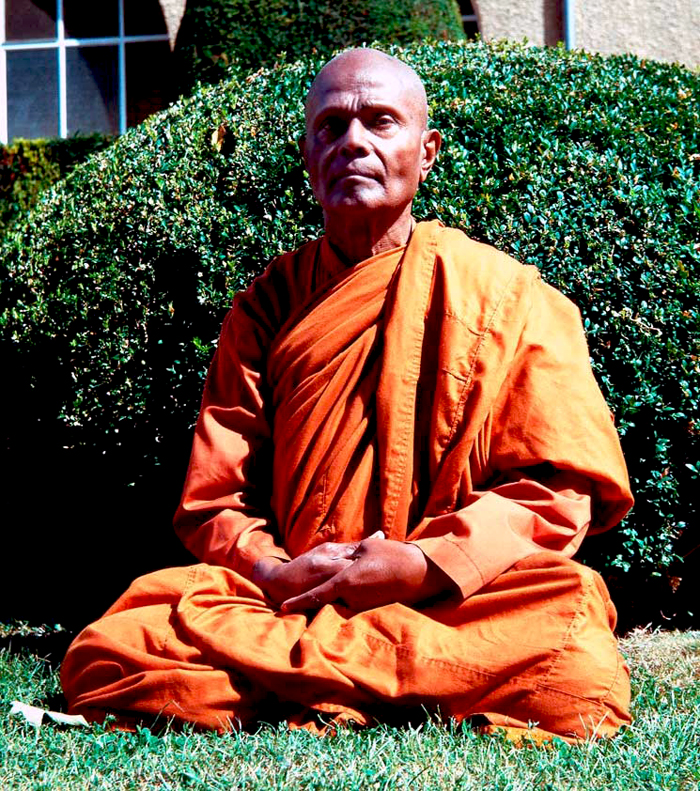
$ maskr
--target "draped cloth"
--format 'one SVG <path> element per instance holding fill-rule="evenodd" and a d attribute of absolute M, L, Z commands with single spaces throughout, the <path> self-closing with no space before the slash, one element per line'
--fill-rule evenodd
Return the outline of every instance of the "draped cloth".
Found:
<path fill-rule="evenodd" d="M 323 238 L 279 258 L 233 303 L 208 378 L 176 528 L 201 565 L 159 571 L 138 579 L 103 617 L 76 637 L 62 666 L 62 682 L 72 711 L 96 720 L 113 711 L 124 725 L 157 715 L 220 730 L 272 717 L 311 727 L 319 716 L 362 723 L 402 717 L 418 707 L 516 732 L 535 722 L 535 733 L 572 739 L 614 734 L 629 718 L 629 676 L 612 634 L 616 615 L 600 576 L 571 559 L 586 532 L 601 531 L 617 523 L 631 505 L 627 476 L 612 419 L 592 375 L 578 310 L 540 279 L 537 271 L 436 222 L 418 224 L 408 245 L 346 267 Z M 381 529 L 389 539 L 413 542 L 452 579 L 459 594 L 411 607 L 394 604 L 356 613 L 337 602 L 310 614 L 280 613 L 251 581 L 253 564 L 264 555 L 290 559 L 325 541 L 357 541 Z"/>

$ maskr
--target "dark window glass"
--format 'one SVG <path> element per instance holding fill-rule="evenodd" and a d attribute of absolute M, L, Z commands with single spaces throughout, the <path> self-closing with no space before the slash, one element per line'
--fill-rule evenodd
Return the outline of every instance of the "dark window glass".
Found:
<path fill-rule="evenodd" d="M 126 36 L 139 35 L 167 34 L 167 31 L 162 11 L 158 0 L 124 0 L 124 14 L 125 32 Z"/>
<path fill-rule="evenodd" d="M 64 0 L 63 11 L 65 30 L 65 36 L 69 38 L 83 38 L 110 37 L 118 35 L 118 0 L 98 0 Z"/>
<path fill-rule="evenodd" d="M 22 137 L 30 138 L 39 137 L 56 137 L 58 133 L 58 51 L 54 49 L 46 50 L 10 51 L 6 53 L 7 65 L 8 129 L 9 138 Z"/>
<path fill-rule="evenodd" d="M 475 39 L 479 32 L 478 23 L 475 21 L 463 21 L 463 28 L 468 39 Z"/>
<path fill-rule="evenodd" d="M 459 0 L 458 3 L 463 19 L 463 28 L 468 38 L 475 38 L 479 31 L 477 20 L 465 20 L 464 17 L 469 16 L 474 16 L 475 12 L 471 0 Z"/>
<path fill-rule="evenodd" d="M 36 39 L 56 39 L 56 0 L 6 0 L 5 6 L 6 24 L 6 41 L 22 41 Z"/>
<path fill-rule="evenodd" d="M 126 81 L 127 103 L 127 126 L 135 126 L 150 115 L 168 106 L 172 99 L 171 54 L 168 41 L 136 43 L 126 45 Z"/>
<path fill-rule="evenodd" d="M 106 133 L 118 133 L 118 50 L 116 46 L 96 46 L 92 47 L 69 48 L 66 53 L 67 109 L 67 126 L 69 135 L 80 133 L 86 134 L 95 132 Z"/>

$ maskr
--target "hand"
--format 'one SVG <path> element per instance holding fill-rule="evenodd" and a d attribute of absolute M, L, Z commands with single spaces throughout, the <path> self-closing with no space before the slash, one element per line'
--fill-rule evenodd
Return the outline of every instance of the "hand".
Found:
<path fill-rule="evenodd" d="M 317 609 L 330 602 L 342 602 L 351 609 L 359 612 L 392 603 L 414 604 L 455 587 L 453 581 L 443 572 L 415 545 L 398 541 L 369 538 L 360 542 L 344 562 L 343 567 L 339 572 L 317 585 L 283 602 L 282 612 L 292 612 Z"/>
<path fill-rule="evenodd" d="M 357 549 L 358 543 L 339 543 L 327 542 L 312 549 L 290 561 L 285 561 L 272 557 L 266 557 L 256 562 L 253 571 L 253 580 L 273 602 L 280 604 L 287 599 L 298 596 L 331 578 L 340 572 L 353 561 L 349 559 Z"/>

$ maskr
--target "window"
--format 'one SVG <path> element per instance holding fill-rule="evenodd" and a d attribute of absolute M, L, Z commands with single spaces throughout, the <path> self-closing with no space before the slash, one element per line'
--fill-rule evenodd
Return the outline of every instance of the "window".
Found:
<path fill-rule="evenodd" d="M 469 39 L 474 39 L 479 32 L 478 20 L 474 10 L 472 2 L 469 0 L 458 0 L 464 31 Z"/>
<path fill-rule="evenodd" d="M 0 143 L 16 137 L 64 137 L 78 133 L 120 133 L 168 104 L 172 88 L 170 77 L 170 50 L 166 28 L 158 0 L 49 0 L 0 0 Z"/>

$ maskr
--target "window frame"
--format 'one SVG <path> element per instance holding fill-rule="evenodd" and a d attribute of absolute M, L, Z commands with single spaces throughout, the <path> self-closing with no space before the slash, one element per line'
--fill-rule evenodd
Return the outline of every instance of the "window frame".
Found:
<path fill-rule="evenodd" d="M 118 133 L 123 134 L 127 128 L 126 44 L 169 41 L 168 33 L 147 35 L 126 35 L 124 20 L 124 0 L 118 0 L 118 32 L 116 36 L 93 38 L 66 38 L 63 14 L 64 0 L 56 0 L 56 36 L 52 39 L 40 39 L 12 42 L 6 42 L 6 0 L 0 0 L 0 144 L 7 144 L 9 140 L 7 78 L 7 53 L 14 51 L 41 50 L 56 50 L 58 54 L 58 137 L 63 138 L 68 137 L 68 121 L 67 114 L 68 94 L 66 53 L 69 48 L 95 46 L 117 46 L 117 54 Z"/>

